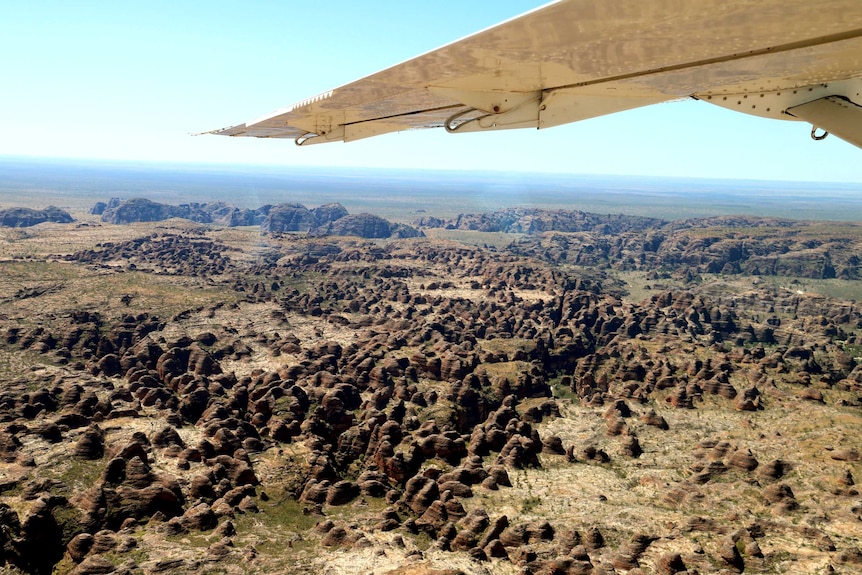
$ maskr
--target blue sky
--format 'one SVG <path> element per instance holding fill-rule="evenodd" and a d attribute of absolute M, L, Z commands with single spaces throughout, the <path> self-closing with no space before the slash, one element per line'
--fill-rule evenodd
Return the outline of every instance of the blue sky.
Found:
<path fill-rule="evenodd" d="M 128 160 L 319 166 L 359 166 L 704 177 L 780 180 L 862 182 L 862 151 L 833 137 L 821 142 L 811 142 L 806 124 L 763 120 L 692 101 L 663 104 L 551 129 L 453 135 L 438 130 L 393 134 L 354 143 L 296 148 L 292 142 L 208 136 L 189 137 L 193 133 L 240 123 L 371 73 L 541 5 L 542 1 L 504 0 L 489 2 L 384 0 L 372 2 L 342 1 L 214 1 L 206 2 L 124 1 L 42 2 L 4 2 L 0 24 L 0 70 L 4 79 L 0 97 L 0 155 L 98 158 Z"/>

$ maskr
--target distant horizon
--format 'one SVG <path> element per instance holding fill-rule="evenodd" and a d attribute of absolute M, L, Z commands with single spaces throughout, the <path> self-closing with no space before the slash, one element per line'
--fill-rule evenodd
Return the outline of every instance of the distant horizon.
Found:
<path fill-rule="evenodd" d="M 862 178 L 858 181 L 799 179 L 781 179 L 750 177 L 735 177 L 672 175 L 608 172 L 579 172 L 544 170 L 475 168 L 457 167 L 413 167 L 346 165 L 325 166 L 310 164 L 292 164 L 241 162 L 229 162 L 193 160 L 131 159 L 63 156 L 19 155 L 1 154 L 0 163 L 15 161 L 35 163 L 74 163 L 98 166 L 151 167 L 178 168 L 206 168 L 212 170 L 271 170 L 284 173 L 295 172 L 320 172 L 333 171 L 338 172 L 361 171 L 385 173 L 421 173 L 486 174 L 544 176 L 555 178 L 566 176 L 593 178 L 665 180 L 672 181 L 745 182 L 804 185 L 813 184 L 830 187 L 858 189 L 862 195 Z"/>
<path fill-rule="evenodd" d="M 368 212 L 402 223 L 410 223 L 419 214 L 447 218 L 461 214 L 491 212 L 502 208 L 529 207 L 652 217 L 669 221 L 714 216 L 754 216 L 804 220 L 862 222 L 862 184 L 835 182 L 809 182 L 605 174 L 585 174 L 476 170 L 452 170 L 380 167 L 248 165 L 216 163 L 136 161 L 20 156 L 0 156 L 0 207 L 26 206 L 43 208 L 52 205 L 73 211 L 86 211 L 99 201 L 140 197 L 167 204 L 219 201 L 254 210 L 262 205 L 294 202 L 314 206 L 338 201 L 352 213 Z"/>

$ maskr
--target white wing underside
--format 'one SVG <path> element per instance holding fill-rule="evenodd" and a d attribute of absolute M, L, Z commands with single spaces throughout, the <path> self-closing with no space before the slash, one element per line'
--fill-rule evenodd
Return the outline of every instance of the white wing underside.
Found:
<path fill-rule="evenodd" d="M 210 132 L 221 135 L 296 139 L 298 144 L 351 141 L 395 131 L 441 127 L 457 132 L 531 127 L 545 128 L 656 103 L 691 97 L 747 113 L 778 119 L 803 119 L 862 148 L 862 1 L 847 0 L 561 0 L 372 75 L 245 124 Z"/>

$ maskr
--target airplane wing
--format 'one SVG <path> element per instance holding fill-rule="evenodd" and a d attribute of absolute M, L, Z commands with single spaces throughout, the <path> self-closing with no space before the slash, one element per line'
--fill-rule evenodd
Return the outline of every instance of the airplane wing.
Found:
<path fill-rule="evenodd" d="M 778 119 L 809 121 L 815 138 L 828 131 L 862 148 L 862 3 L 858 0 L 558 0 L 495 26 L 372 75 L 243 124 L 211 132 L 220 135 L 294 139 L 298 145 L 355 140 L 402 130 L 441 127 L 453 133 L 529 127 L 541 129 L 670 100 L 693 98 L 746 113 Z"/>

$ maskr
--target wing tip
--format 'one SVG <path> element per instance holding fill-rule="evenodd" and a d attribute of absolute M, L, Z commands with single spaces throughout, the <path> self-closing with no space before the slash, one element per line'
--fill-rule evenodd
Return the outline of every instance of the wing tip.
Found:
<path fill-rule="evenodd" d="M 203 135 L 211 135 L 234 136 L 240 136 L 244 134 L 247 128 L 247 124 L 241 124 L 233 126 L 192 134 L 196 136 Z"/>

